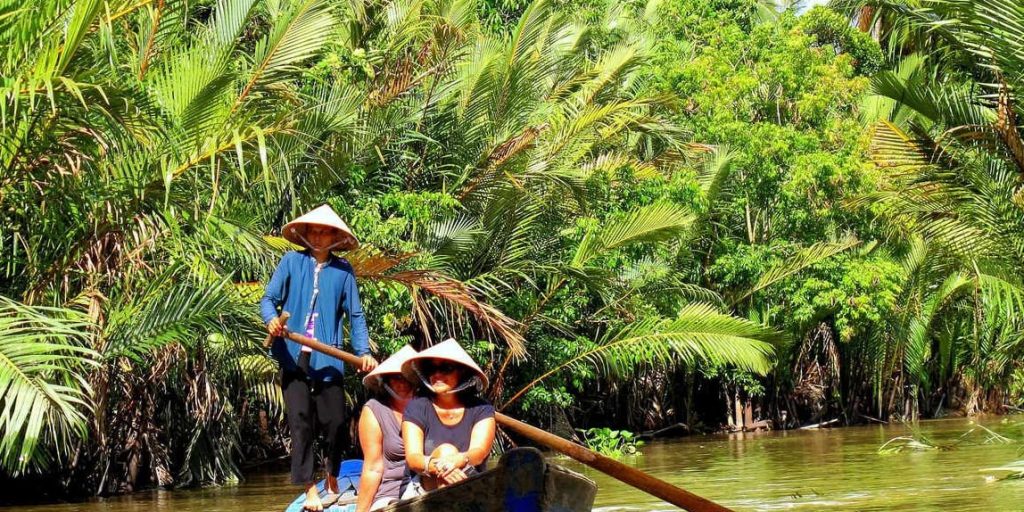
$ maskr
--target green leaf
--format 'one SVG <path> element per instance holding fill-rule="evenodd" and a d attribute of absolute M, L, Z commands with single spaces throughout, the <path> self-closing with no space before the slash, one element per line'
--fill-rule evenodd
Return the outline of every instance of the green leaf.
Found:
<path fill-rule="evenodd" d="M 62 458 L 70 452 L 72 441 L 84 438 L 91 405 L 89 399 L 90 389 L 86 381 L 87 372 L 98 365 L 98 355 L 86 345 L 91 327 L 82 313 L 71 310 L 28 306 L 0 296 L 0 464 L 6 472 L 17 475 L 31 468 L 48 466 L 53 460 Z"/>
<path fill-rule="evenodd" d="M 581 267 L 600 254 L 632 243 L 664 241 L 680 236 L 690 227 L 694 217 L 686 208 L 670 203 L 658 203 L 638 208 L 621 218 L 610 220 L 600 230 L 588 232 L 579 246 L 572 261 L 572 266 Z"/>

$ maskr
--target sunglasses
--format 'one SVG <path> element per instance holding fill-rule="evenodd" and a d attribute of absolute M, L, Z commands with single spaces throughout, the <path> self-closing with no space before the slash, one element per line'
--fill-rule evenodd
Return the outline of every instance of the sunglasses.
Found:
<path fill-rule="evenodd" d="M 430 375 L 438 372 L 443 373 L 451 373 L 456 371 L 459 369 L 459 365 L 450 362 L 432 363 L 427 362 L 423 364 L 423 370 L 425 375 Z"/>

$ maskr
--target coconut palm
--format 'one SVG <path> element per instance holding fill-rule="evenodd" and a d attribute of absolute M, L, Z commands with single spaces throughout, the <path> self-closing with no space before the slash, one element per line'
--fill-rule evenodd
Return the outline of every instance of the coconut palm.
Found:
<path fill-rule="evenodd" d="M 300 64 L 308 63 L 336 33 L 337 7 L 321 0 L 278 4 L 224 0 L 209 10 L 181 2 L 51 2 L 37 10 L 3 6 L 4 61 L 2 159 L 5 170 L 0 187 L 5 273 L 3 292 L 31 304 L 51 304 L 84 311 L 90 330 L 88 354 L 53 346 L 54 359 L 70 370 L 53 374 L 36 371 L 40 358 L 10 357 L 11 371 L 52 386 L 80 385 L 52 395 L 52 410 L 27 400 L 3 426 L 7 470 L 17 471 L 69 453 L 68 445 L 83 441 L 69 470 L 88 476 L 80 481 L 97 493 L 128 489 L 147 481 L 163 484 L 224 479 L 232 475 L 239 426 L 232 408 L 250 398 L 273 410 L 278 400 L 256 341 L 261 338 L 248 287 L 233 284 L 265 276 L 283 245 L 264 234 L 284 218 L 318 200 L 337 179 L 328 162 L 339 146 L 352 139 L 363 95 L 341 82 L 302 87 Z M 509 321 L 445 275 L 389 275 L 381 271 L 377 277 L 445 298 L 454 309 L 476 314 L 482 324 L 501 327 Z M 43 342 L 14 330 L 2 341 L 12 355 Z M 85 407 L 92 406 L 94 417 L 87 442 L 82 429 Z M 7 391 L 21 393 L 26 383 L 7 375 Z M 54 436 L 37 445 L 36 441 L 50 426 L 39 418 L 51 418 Z M 11 322 L 43 322 L 11 314 Z M 70 333 L 55 329 L 48 339 Z"/>
<path fill-rule="evenodd" d="M 1021 180 L 1024 175 L 1024 149 L 1017 120 L 1020 110 L 1016 97 L 1024 64 L 1019 55 L 1023 3 L 968 0 L 952 2 L 880 2 L 893 21 L 910 33 L 933 39 L 928 45 L 914 44 L 911 49 L 929 49 L 928 53 L 908 54 L 893 71 L 881 73 L 872 80 L 876 96 L 869 99 L 864 114 L 873 127 L 872 154 L 878 165 L 889 171 L 889 188 L 868 198 L 901 231 L 918 233 L 925 239 L 908 250 L 908 275 L 906 307 L 895 329 L 895 350 L 915 385 L 924 390 L 945 384 L 952 364 L 961 369 L 968 392 L 966 410 L 974 412 L 993 381 L 986 377 L 1006 374 L 1006 362 L 1019 352 L 1024 285 L 1021 280 L 1024 251 L 1024 204 L 1020 200 Z M 953 316 L 939 315 L 948 310 Z"/>
<path fill-rule="evenodd" d="M 626 252 L 645 244 L 670 247 L 692 228 L 695 216 L 675 205 L 655 204 L 622 211 L 594 211 L 594 182 L 622 176 L 642 180 L 673 171 L 691 158 L 685 136 L 661 114 L 671 102 L 645 93 L 636 70 L 650 45 L 641 32 L 602 52 L 586 45 L 587 30 L 556 14 L 545 0 L 530 5 L 508 39 L 480 31 L 472 2 L 370 2 L 219 0 L 215 2 L 52 0 L 30 10 L 15 2 L 0 2 L 0 166 L 0 243 L 4 262 L 0 321 L 16 327 L 0 337 L 2 399 L 0 455 L 6 472 L 58 470 L 92 493 L 118 492 L 144 486 L 220 481 L 235 476 L 238 451 L 273 449 L 281 407 L 271 362 L 264 354 L 254 304 L 263 278 L 288 244 L 273 235 L 286 219 L 324 200 L 358 220 L 359 192 L 379 197 L 423 194 L 448 207 L 394 235 L 404 252 L 368 243 L 349 256 L 370 300 L 390 300 L 429 335 L 459 334 L 468 339 L 487 339 L 494 363 L 522 364 L 536 335 L 573 331 L 599 340 L 587 357 L 565 360 L 567 369 L 587 362 L 624 371 L 634 365 L 705 361 L 762 370 L 770 356 L 770 332 L 698 302 L 636 323 L 641 310 L 626 302 L 643 283 L 635 269 L 645 261 L 664 267 L 667 260 L 635 259 Z M 596 297 L 596 318 L 571 327 L 551 317 L 565 294 L 581 290 Z M 714 292 L 676 282 L 678 292 L 715 300 Z M 621 273 L 605 270 L 611 257 L 631 262 Z M 329 58 L 342 52 L 352 65 L 334 69 Z M 242 436 L 255 434 L 268 443 L 240 443 Z M 40 327 L 36 339 L 22 333 L 28 325 Z"/>

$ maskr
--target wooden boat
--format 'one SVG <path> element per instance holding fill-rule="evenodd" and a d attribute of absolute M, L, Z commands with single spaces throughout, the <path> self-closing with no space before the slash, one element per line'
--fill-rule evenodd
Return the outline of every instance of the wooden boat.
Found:
<path fill-rule="evenodd" d="M 546 461 L 540 451 L 533 448 L 517 448 L 506 452 L 495 467 L 457 484 L 436 490 L 424 495 L 395 503 L 382 510 L 389 512 L 498 512 L 504 511 L 525 512 L 591 512 L 597 489 L 595 482 L 585 476 Z M 348 512 L 354 509 L 354 496 L 344 490 L 340 501 L 328 508 L 328 512 Z M 299 496 L 287 512 L 300 512 L 303 496 Z"/>
<path fill-rule="evenodd" d="M 452 511 L 497 512 L 504 511 L 527 512 L 590 512 L 598 488 L 593 481 L 577 473 L 545 461 L 541 452 L 533 448 L 518 448 L 505 453 L 496 467 L 457 484 L 437 490 L 422 496 L 399 502 L 385 509 L 389 512 L 431 512 Z"/>

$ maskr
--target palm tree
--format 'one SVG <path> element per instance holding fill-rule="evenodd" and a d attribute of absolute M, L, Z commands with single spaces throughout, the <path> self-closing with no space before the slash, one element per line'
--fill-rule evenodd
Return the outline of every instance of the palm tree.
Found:
<path fill-rule="evenodd" d="M 1024 149 L 1017 120 L 1020 110 L 1016 97 L 1024 64 L 1019 55 L 1022 3 L 1014 1 L 965 0 L 954 2 L 871 2 L 884 8 L 906 32 L 932 38 L 928 45 L 916 44 L 910 49 L 927 48 L 930 53 L 908 54 L 895 70 L 878 74 L 872 82 L 876 96 L 868 100 L 865 115 L 873 130 L 872 152 L 877 164 L 889 171 L 889 189 L 867 198 L 900 230 L 920 234 L 925 241 L 911 247 L 908 256 L 915 270 L 909 274 L 907 307 L 895 330 L 904 368 L 921 388 L 940 384 L 949 376 L 949 364 L 959 365 L 968 394 L 966 410 L 977 411 L 984 391 L 991 389 L 994 377 L 1008 372 L 1006 364 L 1018 352 L 1022 329 L 1024 234 L 1024 204 L 1020 200 L 1021 181 L 1024 176 Z M 949 319 L 938 316 L 945 308 L 959 313 Z"/>
<path fill-rule="evenodd" d="M 368 179 L 404 192 L 430 190 L 450 197 L 459 206 L 451 213 L 410 232 L 424 250 L 416 264 L 447 272 L 479 291 L 519 321 L 515 331 L 530 341 L 547 332 L 572 330 L 549 316 L 567 289 L 581 287 L 607 304 L 609 316 L 617 321 L 625 309 L 616 296 L 625 290 L 618 275 L 604 270 L 598 260 L 630 246 L 675 241 L 690 229 L 694 216 L 676 205 L 656 204 L 608 216 L 603 227 L 592 226 L 576 236 L 560 232 L 579 216 L 589 214 L 593 183 L 620 172 L 641 180 L 656 177 L 692 159 L 694 145 L 664 116 L 669 99 L 642 92 L 636 72 L 649 51 L 650 42 L 640 29 L 619 45 L 591 56 L 586 45 L 587 31 L 541 0 L 528 6 L 505 42 L 483 32 L 465 2 L 394 3 L 387 10 L 374 3 L 360 4 L 346 42 L 353 55 L 364 48 L 372 70 L 364 74 L 371 90 L 363 124 L 371 128 L 358 146 L 380 148 L 379 153 L 354 153 L 368 169 Z M 682 359 L 698 357 L 763 366 L 768 350 L 758 336 L 733 338 L 746 351 L 742 355 L 696 341 L 707 333 L 685 330 L 685 324 L 657 318 L 648 330 L 671 327 L 664 337 L 635 338 L 638 344 L 655 344 Z M 527 362 L 521 353 L 493 350 L 494 398 L 503 396 L 506 372 Z M 397 121 L 407 128 L 403 136 L 379 129 Z M 589 326 L 579 328 L 589 336 L 598 336 Z M 618 22 L 628 24 L 640 21 L 621 18 Z"/>
<path fill-rule="evenodd" d="M 75 465 L 96 492 L 129 489 L 147 480 L 160 483 L 218 480 L 232 475 L 238 427 L 231 407 L 252 398 L 272 409 L 279 400 L 258 341 L 261 337 L 247 286 L 234 285 L 264 276 L 283 245 L 263 234 L 283 218 L 320 199 L 338 177 L 330 171 L 330 155 L 352 138 L 363 95 L 344 83 L 304 85 L 302 68 L 336 35 L 337 9 L 327 2 L 312 0 L 272 6 L 244 0 L 221 0 L 210 11 L 177 1 L 107 3 L 85 1 L 51 2 L 35 10 L 4 6 L 3 112 L 0 157 L 5 169 L 0 187 L 5 283 L 1 292 L 31 304 L 50 304 L 87 315 L 68 325 L 95 335 L 68 338 L 70 326 L 46 336 L 69 340 L 48 349 L 66 370 L 58 374 L 36 369 L 41 358 L 14 357 L 27 346 L 45 345 L 15 329 L 2 342 L 11 355 L 5 381 L 12 394 L 30 383 L 72 387 L 54 394 L 49 410 L 36 398 L 29 417 L 19 408 L 2 427 L 7 472 L 42 466 L 52 454 L 65 460 L 75 444 Z M 372 276 L 431 294 L 500 331 L 510 321 L 444 274 L 388 274 L 385 267 Z M 42 321 L 42 312 L 25 320 L 26 305 L 3 316 L 15 325 Z M 82 428 L 87 405 L 95 411 L 87 441 Z M 54 436 L 38 446 L 35 441 L 51 426 L 39 418 L 52 420 Z M 74 340 L 88 340 L 90 352 L 76 351 Z M 7 405 L 18 395 L 3 395 Z"/>
<path fill-rule="evenodd" d="M 67 456 L 77 438 L 85 433 L 89 408 L 89 386 L 82 376 L 100 363 L 98 354 L 87 347 L 88 323 L 84 315 L 74 310 L 27 306 L 0 296 L 0 396 L 0 428 L 4 434 L 0 442 L 0 463 L 5 471 L 15 475 L 38 470 L 54 462 L 51 457 L 61 458 Z"/>
<path fill-rule="evenodd" d="M 661 114 L 671 101 L 645 93 L 636 72 L 650 44 L 640 30 L 617 46 L 597 52 L 585 44 L 588 31 L 562 17 L 542 0 L 529 6 L 509 38 L 482 32 L 470 1 L 370 2 L 219 0 L 211 6 L 179 0 L 53 0 L 29 10 L 14 2 L 0 3 L 0 128 L 0 244 L 4 262 L 0 320 L 16 328 L 1 335 L 0 407 L 12 413 L 0 423 L 0 458 L 5 472 L 61 470 L 75 484 L 97 494 L 135 489 L 142 485 L 220 481 L 234 476 L 242 432 L 276 433 L 275 427 L 254 426 L 259 411 L 280 418 L 280 401 L 253 305 L 262 280 L 287 244 L 273 235 L 288 217 L 325 200 L 361 223 L 360 193 L 380 201 L 422 200 L 439 207 L 397 232 L 366 234 L 373 241 L 349 256 L 369 298 L 410 315 L 429 337 L 446 334 L 490 341 L 477 354 L 492 357 L 491 371 L 522 363 L 540 335 L 596 338 L 584 356 L 564 358 L 562 367 L 579 369 L 588 362 L 620 371 L 636 365 L 702 361 L 767 369 L 773 332 L 723 312 L 714 293 L 677 281 L 674 290 L 688 299 L 666 314 L 636 299 L 643 281 L 629 268 L 608 272 L 612 259 L 667 268 L 665 259 L 636 258 L 627 251 L 678 244 L 696 217 L 678 206 L 656 203 L 622 211 L 596 209 L 595 183 L 656 177 L 693 159 L 685 135 Z M 568 297 L 595 302 L 575 327 L 553 317 Z M 340 53 L 353 65 L 332 67 L 330 57 Z M 36 339 L 22 334 L 28 325 L 40 327 Z"/>

